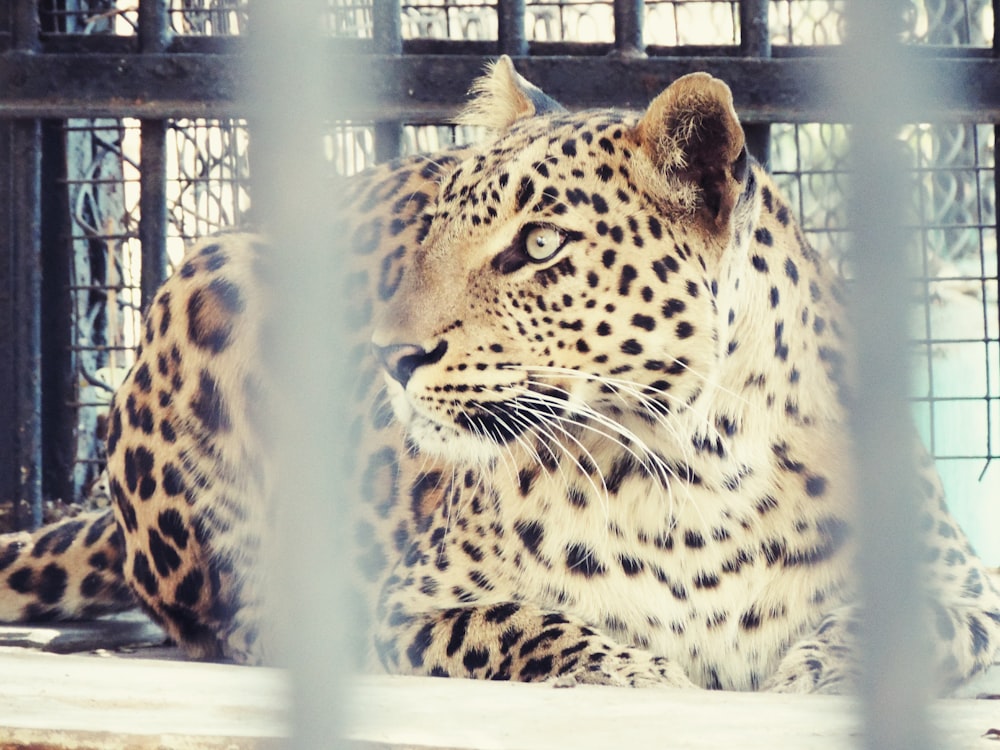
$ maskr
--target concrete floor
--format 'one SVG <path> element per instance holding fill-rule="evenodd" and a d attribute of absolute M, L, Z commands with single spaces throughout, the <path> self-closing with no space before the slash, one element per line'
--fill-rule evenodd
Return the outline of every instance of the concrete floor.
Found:
<path fill-rule="evenodd" d="M 656 748 L 832 749 L 858 746 L 861 729 L 854 698 L 654 689 L 636 690 L 581 686 L 562 690 L 539 685 L 378 676 L 343 679 L 330 675 L 329 704 L 342 708 L 348 745 L 367 748 L 403 748 L 601 750 Z M 30 747 L 34 750 L 68 750 L 134 748 L 282 748 L 291 726 L 289 675 L 280 670 L 180 661 L 177 650 L 163 644 L 162 633 L 138 613 L 104 621 L 42 628 L 0 627 L 0 748 Z M 1000 701 L 972 699 L 982 693 L 1000 694 L 1000 668 L 964 687 L 961 698 L 935 702 L 930 709 L 938 748 L 997 748 L 989 730 L 1000 730 Z M 52 653 L 77 650 L 89 654 Z"/>

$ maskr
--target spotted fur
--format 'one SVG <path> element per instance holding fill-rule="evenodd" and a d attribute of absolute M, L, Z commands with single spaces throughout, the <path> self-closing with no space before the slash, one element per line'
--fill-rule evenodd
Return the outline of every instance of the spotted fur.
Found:
<path fill-rule="evenodd" d="M 773 180 L 747 155 L 729 89 L 700 73 L 676 81 L 641 113 L 601 111 L 570 114 L 522 79 L 504 58 L 484 82 L 470 115 L 494 130 L 483 145 L 389 164 L 354 178 L 338 235 L 350 239 L 356 295 L 350 322 L 368 353 L 358 378 L 353 491 L 360 504 L 354 534 L 356 579 L 371 605 L 370 641 L 389 672 L 476 678 L 830 692 L 848 690 L 856 671 L 852 646 L 858 618 L 851 576 L 854 514 L 845 412 L 851 398 L 850 336 L 840 284 L 805 241 Z M 73 616 L 123 604 L 123 583 L 191 654 L 256 662 L 267 656 L 255 559 L 266 525 L 265 501 L 275 484 L 252 406 L 267 402 L 258 343 L 268 313 L 263 252 L 254 237 L 233 234 L 198 243 L 152 304 L 138 361 L 113 402 L 108 455 L 115 512 L 4 541 L 0 551 L 0 616 L 8 619 Z M 920 487 L 931 625 L 942 687 L 960 682 L 992 662 L 1000 642 L 1000 597 L 947 511 L 932 464 L 922 463 Z"/>

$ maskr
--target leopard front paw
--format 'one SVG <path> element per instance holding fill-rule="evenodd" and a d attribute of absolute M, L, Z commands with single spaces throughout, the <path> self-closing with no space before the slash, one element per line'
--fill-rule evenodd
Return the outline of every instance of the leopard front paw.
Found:
<path fill-rule="evenodd" d="M 598 652 L 590 655 L 584 662 L 576 664 L 572 669 L 552 680 L 554 687 L 569 687 L 579 684 L 599 685 L 640 688 L 653 687 L 684 688 L 697 688 L 680 667 L 665 658 L 623 651 L 618 653 L 610 653 Z"/>
<path fill-rule="evenodd" d="M 835 694 L 846 694 L 854 692 L 857 678 L 854 669 L 846 669 L 844 663 L 830 664 L 820 655 L 815 653 L 806 653 L 787 656 L 776 672 L 764 682 L 761 689 L 765 691 L 790 694 L 794 693 Z"/>

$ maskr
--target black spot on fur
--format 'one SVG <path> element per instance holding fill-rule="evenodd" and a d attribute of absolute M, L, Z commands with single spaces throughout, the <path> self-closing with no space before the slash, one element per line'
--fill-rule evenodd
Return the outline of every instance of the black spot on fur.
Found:
<path fill-rule="evenodd" d="M 626 575 L 632 577 L 637 575 L 643 571 L 645 567 L 644 563 L 640 560 L 623 554 L 619 556 L 619 562 Z"/>
<path fill-rule="evenodd" d="M 179 568 L 181 560 L 176 550 L 162 538 L 156 529 L 149 529 L 148 534 L 150 555 L 152 556 L 153 563 L 159 575 L 164 578 Z"/>
<path fill-rule="evenodd" d="M 176 509 L 170 508 L 160 511 L 158 517 L 158 528 L 178 549 L 183 550 L 186 548 L 189 536 L 189 532 L 182 516 Z"/>
<path fill-rule="evenodd" d="M 524 176 L 521 180 L 515 198 L 517 211 L 521 211 L 533 197 L 535 193 L 535 187 L 533 181 L 530 177 Z"/>
<path fill-rule="evenodd" d="M 520 610 L 520 606 L 516 603 L 508 602 L 490 608 L 484 614 L 484 618 L 487 623 L 502 624 L 508 620 Z"/>
<path fill-rule="evenodd" d="M 133 380 L 143 393 L 150 393 L 152 388 L 152 379 L 148 364 L 144 362 L 137 368 Z"/>
<path fill-rule="evenodd" d="M 793 284 L 797 284 L 799 279 L 798 269 L 795 263 L 789 258 L 785 261 L 785 270 L 786 274 Z"/>
<path fill-rule="evenodd" d="M 475 670 L 484 668 L 489 663 L 490 655 L 489 650 L 485 648 L 472 648 L 465 652 L 463 659 L 463 665 L 471 675 Z"/>
<path fill-rule="evenodd" d="M 810 475 L 806 477 L 805 486 L 807 494 L 811 497 L 819 497 L 825 494 L 827 485 L 827 479 L 821 476 Z"/>
<path fill-rule="evenodd" d="M 14 571 L 8 576 L 7 583 L 12 590 L 19 593 L 29 593 L 32 585 L 32 570 L 27 567 L 21 567 Z"/>
<path fill-rule="evenodd" d="M 176 601 L 180 604 L 189 607 L 194 607 L 199 601 L 204 584 L 204 577 L 200 570 L 194 569 L 187 574 L 178 585 L 175 592 Z"/>
<path fill-rule="evenodd" d="M 542 524 L 536 521 L 522 521 L 515 522 L 514 527 L 515 531 L 526 548 L 535 556 L 539 557 L 539 547 L 544 537 L 544 528 Z"/>
<path fill-rule="evenodd" d="M 133 578 L 146 592 L 150 596 L 156 596 L 159 590 L 158 581 L 149 565 L 149 560 L 143 551 L 137 551 L 133 563 Z"/>
<path fill-rule="evenodd" d="M 472 614 L 472 610 L 463 610 L 455 619 L 453 623 L 449 641 L 446 648 L 446 653 L 449 657 L 454 656 L 464 644 Z"/>
<path fill-rule="evenodd" d="M 762 615 L 754 608 L 751 609 L 743 613 L 740 618 L 740 625 L 743 630 L 755 630 L 760 627 L 762 620 Z"/>
<path fill-rule="evenodd" d="M 190 404 L 193 413 L 199 420 L 208 433 L 214 434 L 231 431 L 232 426 L 231 418 L 222 391 L 217 382 L 209 372 L 203 369 L 199 375 L 199 386 L 197 394 Z"/>
<path fill-rule="evenodd" d="M 755 230 L 755 237 L 756 241 L 765 246 L 769 247 L 773 245 L 773 237 L 768 229 L 760 227 Z"/>
<path fill-rule="evenodd" d="M 705 541 L 704 537 L 700 532 L 693 530 L 686 530 L 684 534 L 684 543 L 686 547 L 693 549 L 698 549 L 705 546 Z"/>
<path fill-rule="evenodd" d="M 60 524 L 42 535 L 36 542 L 32 551 L 32 557 L 40 558 L 48 554 L 60 555 L 68 549 L 86 524 L 81 519 Z"/>
<path fill-rule="evenodd" d="M 607 571 L 604 565 L 597 559 L 596 554 L 592 549 L 582 543 L 576 543 L 566 546 L 566 563 L 570 572 L 582 575 L 587 578 L 604 575 Z"/>
<path fill-rule="evenodd" d="M 66 590 L 68 575 L 64 568 L 54 563 L 50 563 L 42 569 L 37 583 L 36 592 L 42 603 L 51 605 L 58 603 L 62 598 Z"/>
<path fill-rule="evenodd" d="M 412 667 L 417 668 L 423 667 L 426 653 L 433 641 L 433 636 L 434 622 L 428 622 L 418 632 L 406 650 L 407 657 Z"/>
<path fill-rule="evenodd" d="M 208 286 L 194 291 L 189 298 L 187 303 L 188 333 L 189 338 L 196 346 L 218 354 L 230 345 L 233 326 L 233 315 L 242 312 L 246 306 L 238 287 L 225 279 L 216 278 Z"/>
<path fill-rule="evenodd" d="M 168 496 L 176 496 L 184 493 L 186 486 L 183 475 L 179 469 L 171 463 L 165 463 L 162 471 L 163 477 L 162 486 Z"/>

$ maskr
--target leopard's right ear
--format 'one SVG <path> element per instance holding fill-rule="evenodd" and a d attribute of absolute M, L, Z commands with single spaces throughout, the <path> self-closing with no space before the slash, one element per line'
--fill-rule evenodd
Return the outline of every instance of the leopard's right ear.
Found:
<path fill-rule="evenodd" d="M 692 73 L 677 80 L 653 100 L 636 128 L 636 136 L 658 172 L 675 180 L 675 192 L 678 186 L 694 191 L 702 211 L 717 229 L 728 226 L 734 208 L 744 188 L 743 183 L 748 173 L 748 158 L 745 146 L 745 136 L 734 108 L 731 90 L 725 83 L 705 73 Z"/>
<path fill-rule="evenodd" d="M 487 73 L 474 82 L 470 91 L 473 98 L 456 119 L 456 124 L 482 126 L 497 132 L 505 130 L 519 120 L 548 113 L 565 111 L 564 107 L 517 73 L 510 57 L 504 55 L 489 66 Z"/>

